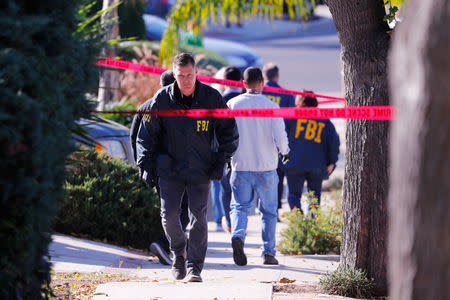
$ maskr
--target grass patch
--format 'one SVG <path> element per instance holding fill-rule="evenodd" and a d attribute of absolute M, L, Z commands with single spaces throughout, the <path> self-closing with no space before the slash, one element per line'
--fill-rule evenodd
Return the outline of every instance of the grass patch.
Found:
<path fill-rule="evenodd" d="M 66 273 L 52 272 L 51 277 L 51 282 L 50 287 L 56 299 L 68 300 L 77 299 L 89 299 L 93 296 L 98 285 L 110 282 L 144 281 L 148 281 L 148 278 L 139 277 L 134 275 L 105 273 L 101 272 L 89 273 L 80 273 L 76 272 Z"/>
<path fill-rule="evenodd" d="M 348 297 L 363 298 L 369 298 L 373 296 L 373 279 L 369 280 L 365 272 L 361 270 L 352 268 L 347 268 L 345 269 L 338 270 L 323 276 L 320 279 L 320 285 L 323 291 L 329 294 L 339 295 Z"/>

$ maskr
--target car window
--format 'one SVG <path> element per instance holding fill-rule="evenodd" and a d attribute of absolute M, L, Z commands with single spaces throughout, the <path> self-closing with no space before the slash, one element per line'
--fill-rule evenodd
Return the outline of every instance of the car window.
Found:
<path fill-rule="evenodd" d="M 96 145 L 96 150 L 103 151 L 115 158 L 120 158 L 125 160 L 126 158 L 126 153 L 124 148 L 121 142 L 116 140 L 100 140 Z"/>
<path fill-rule="evenodd" d="M 152 40 L 161 40 L 165 29 L 167 25 L 167 22 L 163 19 L 153 16 L 154 15 L 145 14 L 143 17 L 145 23 L 146 31 L 146 37 Z"/>

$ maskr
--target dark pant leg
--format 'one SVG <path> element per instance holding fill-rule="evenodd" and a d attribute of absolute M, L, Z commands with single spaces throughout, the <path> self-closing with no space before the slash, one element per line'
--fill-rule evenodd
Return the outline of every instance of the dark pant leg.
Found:
<path fill-rule="evenodd" d="M 306 178 L 308 191 L 313 191 L 315 196 L 318 200 L 318 204 L 320 205 L 321 198 L 321 194 L 323 175 L 323 170 L 319 169 L 314 169 L 307 172 L 306 173 Z"/>
<path fill-rule="evenodd" d="M 183 231 L 186 232 L 186 229 L 190 221 L 189 216 L 188 205 L 188 201 L 187 192 L 185 192 L 182 198 L 181 205 L 181 207 L 180 220 Z M 169 242 L 165 234 L 164 234 L 156 241 L 166 252 L 170 252 Z"/>
<path fill-rule="evenodd" d="M 230 213 L 231 195 L 230 174 L 231 173 L 227 173 L 226 175 L 225 173 L 221 181 L 221 187 L 222 185 L 221 193 L 220 197 L 222 201 L 227 225 L 229 227 L 231 227 Z"/>
<path fill-rule="evenodd" d="M 187 190 L 189 201 L 189 208 L 192 227 L 189 234 L 189 245 L 187 253 L 187 268 L 193 268 L 200 272 L 202 271 L 207 249 L 208 234 L 207 213 L 207 208 L 210 190 L 210 182 L 203 184 L 187 184 Z"/>
<path fill-rule="evenodd" d="M 186 237 L 180 221 L 180 207 L 183 194 L 185 190 L 185 183 L 159 178 L 159 182 L 161 202 L 161 210 L 162 224 L 172 252 L 174 252 L 174 256 L 186 256 Z"/>
<path fill-rule="evenodd" d="M 183 231 L 186 231 L 186 229 L 190 221 L 189 215 L 188 204 L 188 195 L 186 190 L 185 193 L 183 195 L 181 203 L 181 211 L 180 220 L 182 227 Z"/>
<path fill-rule="evenodd" d="M 278 208 L 279 210 L 282 206 L 282 198 L 284 186 L 284 182 L 285 172 L 280 168 L 277 169 L 278 180 L 279 178 L 278 185 Z"/>
<path fill-rule="evenodd" d="M 297 207 L 302 212 L 300 200 L 302 194 L 305 177 L 304 173 L 297 172 L 292 174 L 291 173 L 287 174 L 287 179 L 289 192 L 288 197 L 288 202 L 291 209 L 291 211 L 295 207 Z"/>

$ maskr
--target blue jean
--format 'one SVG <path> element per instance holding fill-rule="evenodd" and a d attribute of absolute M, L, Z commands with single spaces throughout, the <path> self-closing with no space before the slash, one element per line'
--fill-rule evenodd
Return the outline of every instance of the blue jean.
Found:
<path fill-rule="evenodd" d="M 213 214 L 214 222 L 218 223 L 218 224 L 222 222 L 222 218 L 224 215 L 224 208 L 222 202 L 220 198 L 221 190 L 221 185 L 220 181 L 213 180 L 212 182 L 211 180 L 211 194 L 212 202 Z"/>
<path fill-rule="evenodd" d="M 230 174 L 225 171 L 223 176 L 220 181 L 212 181 L 211 192 L 213 211 L 214 221 L 217 223 L 221 223 L 222 217 L 225 216 L 227 225 L 229 227 L 231 227 L 230 213 L 231 193 L 230 178 Z"/>
<path fill-rule="evenodd" d="M 295 207 L 299 208 L 302 212 L 300 201 L 302 195 L 305 179 L 307 183 L 307 187 L 308 191 L 313 191 L 316 198 L 318 198 L 318 203 L 320 206 L 321 191 L 322 187 L 323 173 L 323 169 L 313 169 L 309 170 L 289 170 L 287 173 L 287 179 L 289 192 L 288 201 L 290 208 L 292 209 Z"/>
<path fill-rule="evenodd" d="M 231 211 L 232 239 L 238 238 L 245 242 L 245 234 L 247 227 L 249 210 L 252 208 L 254 190 L 260 199 L 258 207 L 261 213 L 262 231 L 262 238 L 263 242 L 262 251 L 262 255 L 266 254 L 275 255 L 275 235 L 277 220 L 277 205 L 278 207 L 277 192 L 278 176 L 276 170 L 260 172 L 238 171 L 232 170 L 230 181 L 232 190 Z"/>

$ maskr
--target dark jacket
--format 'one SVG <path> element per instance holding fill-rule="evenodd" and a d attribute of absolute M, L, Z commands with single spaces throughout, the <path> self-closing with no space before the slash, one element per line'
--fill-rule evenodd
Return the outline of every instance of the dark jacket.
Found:
<path fill-rule="evenodd" d="M 263 91 L 262 94 L 268 98 L 272 101 L 276 103 L 281 107 L 295 107 L 295 97 L 291 95 L 275 93 Z M 267 81 L 264 86 L 267 86 L 281 88 L 276 81 Z"/>
<path fill-rule="evenodd" d="M 340 141 L 334 126 L 330 120 L 293 119 L 285 119 L 286 129 L 289 141 L 290 155 L 290 161 L 283 167 L 288 175 L 290 170 L 300 170 L 305 171 L 315 169 L 322 169 L 326 174 L 326 167 L 331 164 L 336 164 L 338 158 Z"/>
<path fill-rule="evenodd" d="M 138 133 L 141 123 L 142 117 L 143 119 L 144 114 L 135 114 L 132 123 L 130 130 L 130 140 L 132 148 L 134 160 L 137 161 L 137 157 L 136 142 Z M 151 105 L 151 100 L 153 99 L 149 99 L 141 105 L 139 107 L 137 111 L 139 112 L 143 112 L 149 110 Z"/>
<path fill-rule="evenodd" d="M 171 180 L 183 181 L 189 183 L 204 183 L 209 181 L 212 169 L 215 165 L 227 163 L 238 147 L 238 133 L 235 118 L 187 117 L 144 115 L 138 134 L 137 143 L 137 163 L 140 168 L 148 172 L 155 170 L 159 177 Z M 227 108 L 218 91 L 197 81 L 192 104 L 189 108 L 182 102 L 181 93 L 176 82 L 159 90 L 151 101 L 150 111 L 163 110 L 206 109 Z M 214 136 L 216 136 L 218 144 L 217 152 L 214 152 Z"/>
<path fill-rule="evenodd" d="M 224 93 L 223 93 L 222 97 L 225 103 L 226 103 L 233 98 L 237 96 L 243 94 L 239 91 L 235 90 L 229 90 Z"/>

